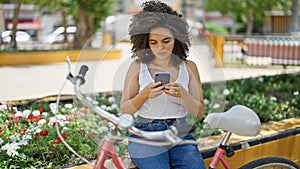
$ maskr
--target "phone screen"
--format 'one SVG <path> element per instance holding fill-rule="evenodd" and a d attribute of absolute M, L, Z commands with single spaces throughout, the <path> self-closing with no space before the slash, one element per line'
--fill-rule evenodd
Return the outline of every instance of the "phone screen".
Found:
<path fill-rule="evenodd" d="M 155 82 L 156 82 L 160 81 L 161 82 L 161 86 L 162 85 L 166 84 L 170 82 L 170 73 L 168 72 L 155 72 Z"/>

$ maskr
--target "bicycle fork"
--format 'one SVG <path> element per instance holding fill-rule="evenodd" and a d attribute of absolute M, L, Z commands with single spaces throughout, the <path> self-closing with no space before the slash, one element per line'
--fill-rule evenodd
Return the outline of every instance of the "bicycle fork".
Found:
<path fill-rule="evenodd" d="M 112 159 L 113 162 L 118 169 L 125 169 L 125 168 L 121 160 L 118 156 L 114 146 L 114 143 L 112 141 L 106 140 L 102 143 L 104 144 L 101 146 L 98 159 L 95 164 L 93 168 L 94 169 L 107 169 L 104 166 L 104 164 L 107 159 L 108 158 L 106 158 L 109 154 Z"/>
<path fill-rule="evenodd" d="M 228 142 L 231 135 L 231 132 L 227 132 L 223 140 L 217 149 L 209 166 L 209 169 L 215 169 L 220 160 L 225 168 L 226 169 L 231 169 L 231 168 L 224 157 L 225 154 L 228 157 L 232 157 L 234 154 L 234 149 L 228 145 Z"/>

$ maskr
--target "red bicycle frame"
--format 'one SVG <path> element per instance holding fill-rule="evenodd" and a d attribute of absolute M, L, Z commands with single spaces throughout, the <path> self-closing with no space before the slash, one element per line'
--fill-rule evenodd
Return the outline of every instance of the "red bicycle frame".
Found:
<path fill-rule="evenodd" d="M 121 160 L 118 156 L 114 146 L 114 142 L 107 140 L 106 140 L 102 143 L 104 144 L 100 147 L 98 159 L 95 164 L 93 168 L 94 169 L 106 169 L 106 167 L 104 167 L 104 164 L 107 159 L 108 158 L 106 158 L 109 154 L 112 159 L 113 162 L 118 169 L 125 169 L 125 168 Z"/>
<path fill-rule="evenodd" d="M 231 135 L 231 133 L 229 132 L 227 132 L 221 144 L 220 145 L 217 149 L 215 153 L 211 162 L 210 161 L 209 169 L 215 169 L 220 160 L 225 168 L 226 169 L 231 169 L 231 168 L 224 157 L 224 155 L 228 155 L 226 156 L 231 157 L 234 155 L 234 151 L 228 146 L 228 142 Z"/>

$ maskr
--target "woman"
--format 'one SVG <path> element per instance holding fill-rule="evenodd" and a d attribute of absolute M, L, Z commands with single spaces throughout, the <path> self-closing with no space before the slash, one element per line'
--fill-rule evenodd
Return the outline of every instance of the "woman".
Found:
<path fill-rule="evenodd" d="M 132 56 L 135 60 L 129 67 L 125 80 L 124 88 L 121 101 L 120 110 L 123 113 L 133 114 L 137 115 L 136 127 L 146 131 L 158 131 L 165 130 L 171 125 L 183 126 L 187 124 L 186 119 L 188 113 L 197 119 L 203 117 L 204 108 L 200 77 L 195 63 L 186 59 L 188 54 L 190 44 L 187 23 L 177 12 L 172 10 L 168 5 L 159 1 L 148 1 L 143 4 L 143 10 L 134 16 L 131 24 L 129 28 L 129 32 L 132 45 Z M 145 145 L 131 142 L 129 145 L 129 153 L 134 163 L 141 169 L 148 169 L 158 168 L 162 169 L 169 168 L 194 169 L 205 168 L 201 155 L 196 145 L 191 144 L 179 145 L 172 147 L 162 147 Z M 161 82 L 154 82 L 154 76 L 155 72 L 170 72 L 170 83 L 161 85 Z M 196 139 L 189 133 L 182 135 L 183 139 Z"/>

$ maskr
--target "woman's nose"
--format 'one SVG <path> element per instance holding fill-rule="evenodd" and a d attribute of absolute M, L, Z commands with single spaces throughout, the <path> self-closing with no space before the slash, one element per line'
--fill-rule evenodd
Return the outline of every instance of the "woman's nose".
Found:
<path fill-rule="evenodd" d="M 160 50 L 164 49 L 164 44 L 162 43 L 158 43 L 158 49 Z"/>

